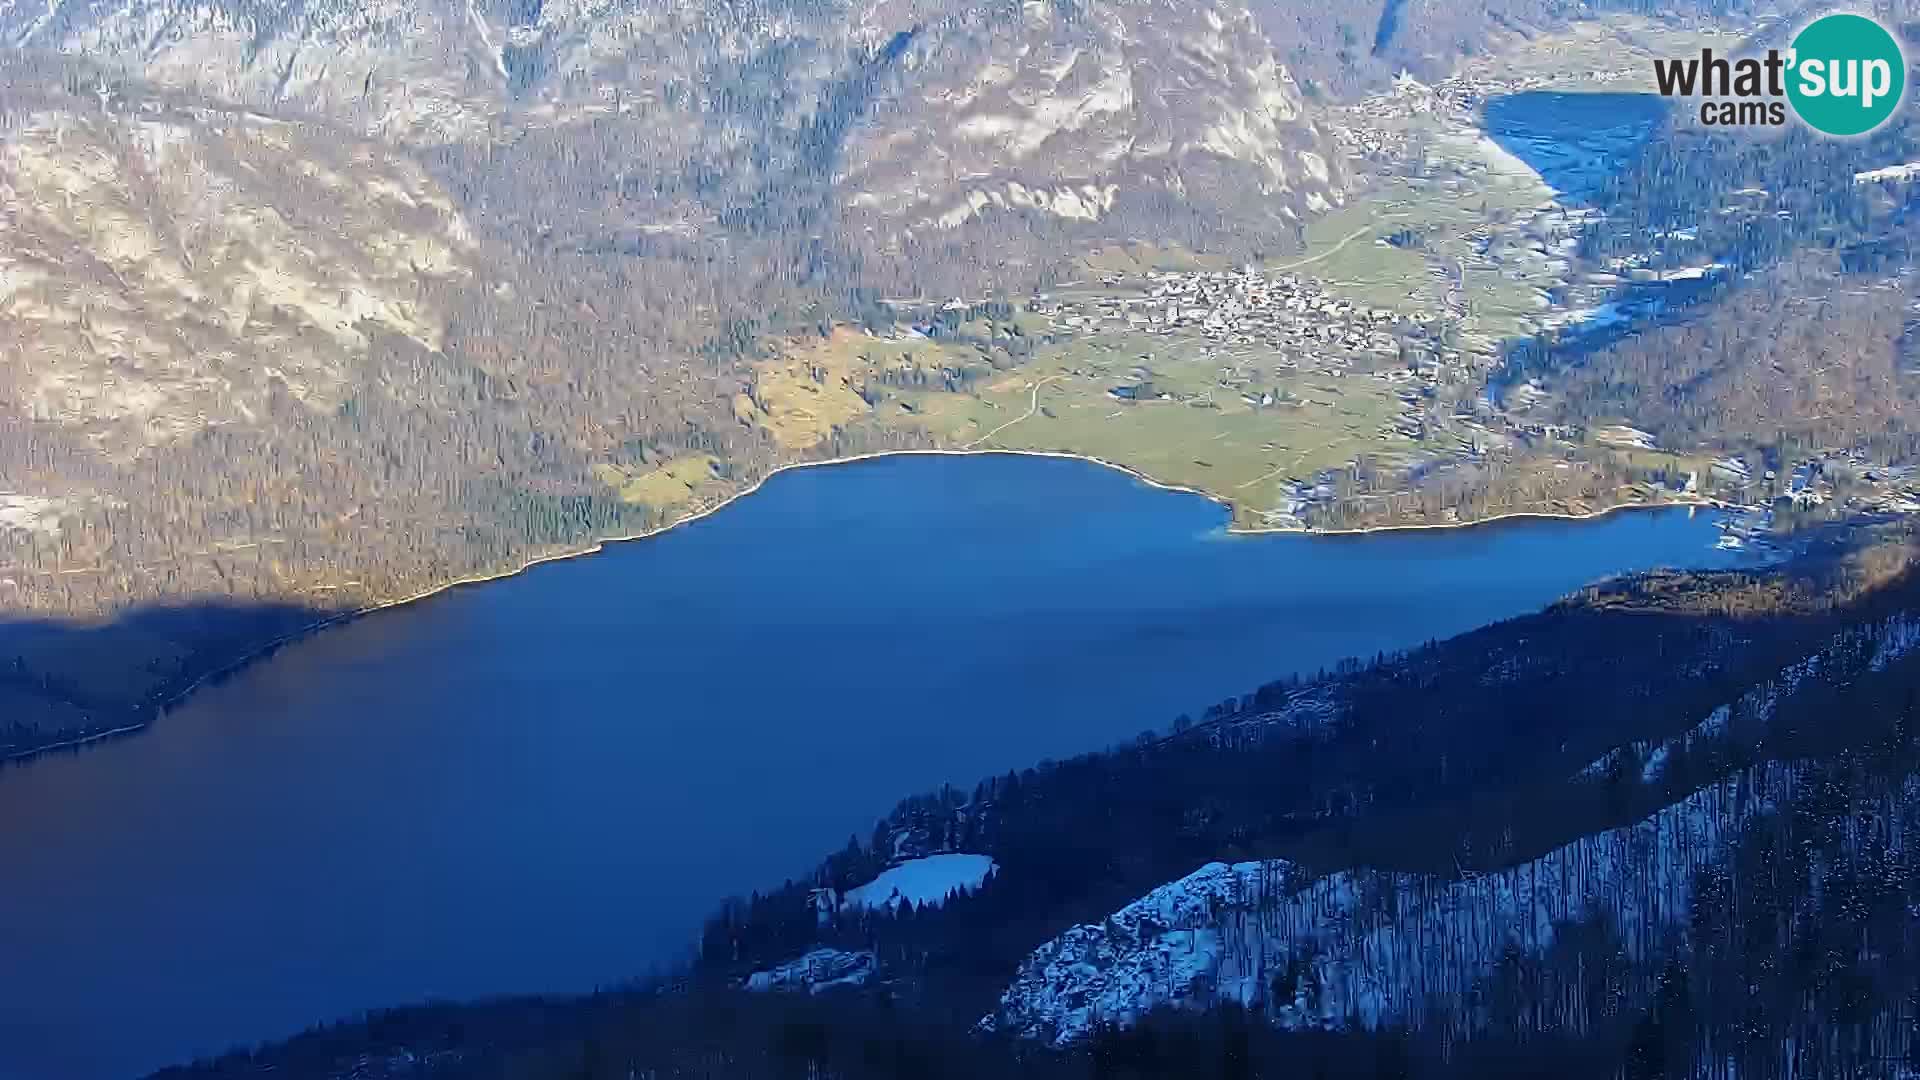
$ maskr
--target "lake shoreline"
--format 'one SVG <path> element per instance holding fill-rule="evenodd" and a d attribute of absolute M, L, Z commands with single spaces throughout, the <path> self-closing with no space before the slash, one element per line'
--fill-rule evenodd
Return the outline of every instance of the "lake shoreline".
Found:
<path fill-rule="evenodd" d="M 876 451 L 834 458 L 794 462 L 775 467 L 750 485 L 668 523 L 638 533 L 601 537 L 584 546 L 536 556 L 509 569 L 452 580 L 408 595 L 328 615 L 250 648 L 240 655 L 164 689 L 148 701 L 131 707 L 111 727 L 91 732 L 62 732 L 57 741 L 0 755 L 0 768 L 60 752 L 79 752 L 91 746 L 144 732 L 168 710 L 202 689 L 234 674 L 284 647 L 351 620 L 425 600 L 459 588 L 481 585 L 514 577 L 540 566 L 599 554 L 608 546 L 652 539 L 704 519 L 753 494 L 777 476 L 790 471 L 848 465 L 887 458 L 911 456 L 1010 456 L 1076 460 L 1118 471 L 1149 487 L 1169 492 L 1199 496 L 1230 513 L 1226 534 L 1237 536 L 1347 537 L 1399 532 L 1463 529 L 1522 519 L 1581 521 L 1599 519 L 1623 510 L 1713 507 L 1723 504 L 1698 497 L 1659 502 L 1627 502 L 1580 514 L 1539 511 L 1521 511 L 1453 522 L 1399 524 L 1336 529 L 1242 526 L 1231 522 L 1232 501 L 1200 488 L 1160 481 L 1130 466 L 1086 454 L 1047 450 L 926 448 Z"/>
<path fill-rule="evenodd" d="M 314 636 L 226 679 L 213 675 L 137 737 L 57 754 L 0 776 L 0 814 L 35 827 L 0 831 L 15 886 L 0 901 L 0 922 L 29 928 L 0 1004 L 44 1023 L 47 1037 L 0 1048 L 0 1073 L 115 1077 L 295 1032 L 325 1017 L 426 999 L 592 991 L 679 960 L 722 898 L 802 874 L 904 797 L 1132 741 L 1256 689 L 1525 616 L 1596 581 L 1659 566 L 1711 572 L 1739 558 L 1715 547 L 1718 515 L 1662 514 L 1338 542 L 1230 540 L 1215 502 L 1166 495 L 1119 470 L 1006 456 L 933 456 L 789 478 L 685 534 Z M 130 620 L 74 647 L 64 668 L 83 679 L 96 663 L 130 666 L 157 654 L 128 630 L 202 646 L 140 683 L 56 684 L 47 695 L 119 689 L 122 706 L 180 690 L 259 644 L 372 601 L 334 593 L 332 608 L 199 604 L 192 618 Z M 771 469 L 708 481 L 673 518 L 711 507 Z M 100 706 L 56 714 L 75 735 L 123 726 Z M 257 993 L 261 966 L 303 974 L 285 995 Z M 186 969 L 196 977 L 154 1003 L 154 973 Z M 608 823 L 674 822 L 608 845 Z M 672 518 L 651 516 L 578 536 L 637 532 Z M 87 1044 L 107 1000 L 115 1045 Z M 127 895 L 165 918 L 124 919 Z M 508 942 L 475 961 L 474 940 Z M 1178 480 L 1228 489 L 1205 471 Z M 374 596 L 423 592 L 425 581 Z M 502 571 L 543 551 L 496 561 Z"/>

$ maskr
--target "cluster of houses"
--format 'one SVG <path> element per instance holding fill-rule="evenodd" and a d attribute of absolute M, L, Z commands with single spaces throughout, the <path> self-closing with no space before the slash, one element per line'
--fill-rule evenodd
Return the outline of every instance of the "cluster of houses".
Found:
<path fill-rule="evenodd" d="M 1330 110 L 1329 127 L 1337 145 L 1351 156 L 1378 161 L 1396 162 L 1406 157 L 1410 132 L 1404 121 L 1412 118 L 1447 113 L 1449 107 L 1433 88 L 1402 72 L 1387 92 L 1366 97 L 1352 104 Z"/>
<path fill-rule="evenodd" d="M 1605 84 L 1645 77 L 1642 66 L 1625 66 L 1617 69 L 1516 74 L 1497 74 L 1490 68 L 1469 69 L 1432 84 L 1423 83 L 1404 70 L 1397 75 L 1389 89 L 1331 111 L 1330 128 L 1338 144 L 1351 155 L 1378 160 L 1396 160 L 1404 157 L 1409 138 L 1408 119 L 1430 116 L 1477 128 L 1480 111 L 1486 101 L 1501 96 L 1574 84 Z"/>
<path fill-rule="evenodd" d="M 1054 330 L 1074 334 L 1101 330 L 1200 337 L 1214 346 L 1271 349 L 1282 367 L 1332 374 L 1343 373 L 1365 359 L 1404 365 L 1411 370 L 1435 370 L 1458 352 L 1444 342 L 1451 317 L 1443 313 L 1404 315 L 1334 296 L 1307 279 L 1248 268 L 1237 271 L 1189 272 L 1149 272 L 1143 280 L 1110 275 L 1101 281 L 1105 291 L 1083 297 L 1042 295 L 1030 309 L 1048 318 Z"/>
<path fill-rule="evenodd" d="M 1794 464 L 1783 483 L 1777 469 L 1756 470 L 1742 457 L 1732 456 L 1714 460 L 1709 471 L 1716 489 L 1735 491 L 1751 502 L 1768 501 L 1785 501 L 1801 509 L 1823 505 L 1833 496 L 1833 479 L 1873 471 L 1863 460 L 1849 461 L 1841 456 L 1832 459 L 1835 469 L 1828 474 L 1829 459 L 1808 460 Z"/>
<path fill-rule="evenodd" d="M 1748 503 L 1787 504 L 1800 511 L 1832 504 L 1850 511 L 1909 514 L 1920 512 L 1920 480 L 1911 466 L 1876 463 L 1859 454 L 1842 450 L 1824 450 L 1783 470 L 1757 469 L 1740 457 L 1727 457 L 1715 461 L 1709 471 L 1716 490 L 1738 492 Z"/>

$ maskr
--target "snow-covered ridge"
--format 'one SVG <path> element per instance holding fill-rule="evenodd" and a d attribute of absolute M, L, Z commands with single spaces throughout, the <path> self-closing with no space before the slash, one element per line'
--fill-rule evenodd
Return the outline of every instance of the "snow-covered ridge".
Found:
<path fill-rule="evenodd" d="M 1920 620 L 1914 613 L 1903 611 L 1874 623 L 1849 628 L 1836 635 L 1824 649 L 1782 670 L 1778 676 L 1741 697 L 1740 707 L 1759 721 L 1772 719 L 1780 701 L 1792 695 L 1810 678 L 1844 679 L 1871 671 L 1881 671 L 1920 645 Z"/>
<path fill-rule="evenodd" d="M 1625 762 L 1629 751 L 1642 763 L 1641 783 L 1654 783 L 1660 779 L 1672 754 L 1677 751 L 1691 752 L 1726 734 L 1732 713 L 1730 706 L 1722 705 L 1713 710 L 1707 717 L 1681 734 L 1661 741 L 1641 740 L 1610 750 L 1574 774 L 1576 779 L 1597 781 L 1608 779 Z"/>
<path fill-rule="evenodd" d="M 1642 770 L 1642 783 L 1654 783 L 1663 775 L 1667 760 L 1677 744 L 1680 749 L 1691 751 L 1699 744 L 1723 735 L 1727 730 L 1731 709 L 1723 704 L 1714 710 L 1709 716 L 1675 739 L 1670 739 L 1663 743 L 1648 756 Z"/>
<path fill-rule="evenodd" d="M 1206 1004 L 1221 981 L 1242 981 L 1239 970 L 1226 970 L 1226 940 L 1220 924 L 1223 912 L 1261 908 L 1292 889 L 1292 865 L 1276 860 L 1233 864 L 1209 863 L 1186 877 L 1160 887 L 1110 915 L 1103 924 L 1074 926 L 1030 955 L 1003 996 L 998 1010 L 981 1021 L 982 1029 L 998 1029 L 1063 1044 L 1088 1032 L 1098 1022 L 1126 1022 L 1159 1004 Z"/>
<path fill-rule="evenodd" d="M 1747 817 L 1771 804 L 1791 770 L 1769 767 L 1756 782 L 1744 774 L 1718 783 L 1633 825 L 1588 837 L 1515 868 L 1462 880 L 1360 871 L 1339 872 L 1301 886 L 1294 868 L 1284 862 L 1213 863 L 1128 905 L 1101 923 L 1076 926 L 1030 954 L 982 1027 L 1065 1045 L 1101 1022 L 1124 1023 L 1162 1005 L 1201 1007 L 1225 1000 L 1267 1005 L 1281 1023 L 1297 1027 L 1423 1023 L 1422 1004 L 1435 994 L 1466 1002 L 1474 984 L 1510 946 L 1533 952 L 1550 944 L 1558 924 L 1595 916 L 1611 923 L 1632 955 L 1645 955 L 1687 910 L 1694 871 L 1720 857 Z"/>

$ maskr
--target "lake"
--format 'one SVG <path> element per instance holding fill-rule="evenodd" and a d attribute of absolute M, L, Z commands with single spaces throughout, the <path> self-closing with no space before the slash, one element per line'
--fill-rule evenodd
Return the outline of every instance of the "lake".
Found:
<path fill-rule="evenodd" d="M 1493 97 L 1485 105 L 1484 124 L 1492 140 L 1535 170 L 1547 184 L 1559 191 L 1565 204 L 1575 206 L 1594 196 L 1609 178 L 1618 177 L 1649 140 L 1671 108 L 1669 100 L 1653 93 L 1633 93 L 1529 91 Z"/>
<path fill-rule="evenodd" d="M 1708 515 L 1678 510 L 1356 537 L 1226 536 L 1222 508 L 1081 461 L 1009 456 L 908 456 L 785 473 L 724 511 L 661 536 L 381 613 L 313 636 L 193 696 L 148 732 L 0 772 L 0 1078 L 123 1076 L 360 1010 L 438 996 L 591 989 L 683 956 L 716 901 L 805 871 L 908 794 L 1114 743 L 1282 675 L 1426 641 L 1529 610 L 1601 576 L 1659 565 L 1724 565 Z"/>

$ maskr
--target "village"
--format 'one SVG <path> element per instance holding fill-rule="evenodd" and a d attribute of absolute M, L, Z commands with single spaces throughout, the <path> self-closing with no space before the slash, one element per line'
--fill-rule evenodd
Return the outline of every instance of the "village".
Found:
<path fill-rule="evenodd" d="M 1403 71 L 1396 77 L 1390 90 L 1332 110 L 1331 131 L 1346 153 L 1377 165 L 1396 166 L 1408 160 L 1410 147 L 1423 135 L 1409 122 L 1429 120 L 1458 132 L 1478 131 L 1485 102 L 1503 96 L 1582 85 L 1591 87 L 1630 82 L 1643 74 L 1637 66 L 1614 69 L 1498 76 L 1488 71 L 1463 72 L 1429 85 Z"/>
<path fill-rule="evenodd" d="M 1247 378 L 1246 360 L 1271 365 L 1274 378 L 1301 373 L 1325 376 L 1372 375 L 1404 386 L 1410 402 L 1429 395 L 1422 388 L 1469 380 L 1475 371 L 1470 356 L 1454 344 L 1459 321 L 1446 313 L 1404 314 L 1335 296 L 1304 277 L 1247 267 L 1236 271 L 1151 271 L 1135 279 L 1116 274 L 1103 275 L 1098 292 L 1041 294 L 1029 309 L 1046 318 L 1052 332 L 1069 335 L 1120 332 L 1185 339 L 1180 344 L 1224 362 L 1220 386 L 1240 390 L 1250 405 L 1274 405 L 1272 395 Z"/>
<path fill-rule="evenodd" d="M 1385 382 L 1400 407 L 1376 432 L 1382 438 L 1373 461 L 1412 485 L 1434 470 L 1499 457 L 1648 453 L 1687 458 L 1657 446 L 1653 435 L 1624 423 L 1589 430 L 1535 418 L 1533 403 L 1550 397 L 1531 381 L 1497 395 L 1486 385 L 1496 353 L 1474 346 L 1460 313 L 1448 306 L 1423 312 L 1395 311 L 1338 295 L 1310 277 L 1247 266 L 1237 270 L 1156 270 L 1130 274 L 1114 273 L 1036 297 L 1026 306 L 1057 340 L 1144 338 L 1138 364 L 1104 391 L 1119 406 L 1157 402 L 1208 406 L 1225 398 L 1255 410 L 1324 405 L 1337 379 Z M 1817 452 L 1800 461 L 1752 463 L 1734 455 L 1692 468 L 1665 469 L 1645 483 L 1649 499 L 1712 503 L 1724 510 L 1722 548 L 1765 550 L 1792 524 L 1843 517 L 1920 513 L 1920 478 L 1912 470 L 1869 460 L 1859 453 L 1836 449 Z M 1345 498 L 1338 479 L 1355 465 L 1319 468 L 1281 478 L 1268 504 L 1255 513 L 1267 527 L 1305 528 L 1317 511 Z M 1617 296 L 1607 303 L 1539 319 L 1540 329 L 1560 337 L 1591 332 L 1631 318 L 1636 305 Z M 1174 389 L 1155 369 L 1198 360 L 1213 365 L 1209 387 Z M 1711 270 L 1662 274 L 1685 286 Z"/>
<path fill-rule="evenodd" d="M 1163 334 L 1194 333 L 1217 346 L 1258 346 L 1287 350 L 1283 365 L 1318 371 L 1345 371 L 1364 360 L 1405 362 L 1412 358 L 1444 362 L 1442 339 L 1449 321 L 1438 315 L 1409 316 L 1336 297 L 1307 279 L 1288 274 L 1269 274 L 1248 266 L 1238 271 L 1185 272 L 1149 271 L 1140 282 L 1113 273 L 1101 277 L 1103 291 L 1086 298 L 1040 296 L 1031 307 L 1060 331 L 1079 332 L 1107 329 Z M 1131 286 L 1142 290 L 1135 296 L 1126 293 Z"/>
<path fill-rule="evenodd" d="M 1725 512 L 1719 546 L 1726 549 L 1767 549 L 1795 525 L 1824 521 L 1873 519 L 1920 513 L 1920 476 L 1912 466 L 1875 461 L 1857 450 L 1825 448 L 1771 468 L 1761 455 L 1731 454 L 1713 459 L 1703 467 L 1671 471 L 1663 481 L 1667 493 L 1715 505 Z M 1586 432 L 1566 428 L 1555 433 L 1615 450 L 1664 453 L 1651 433 L 1621 423 Z"/>

